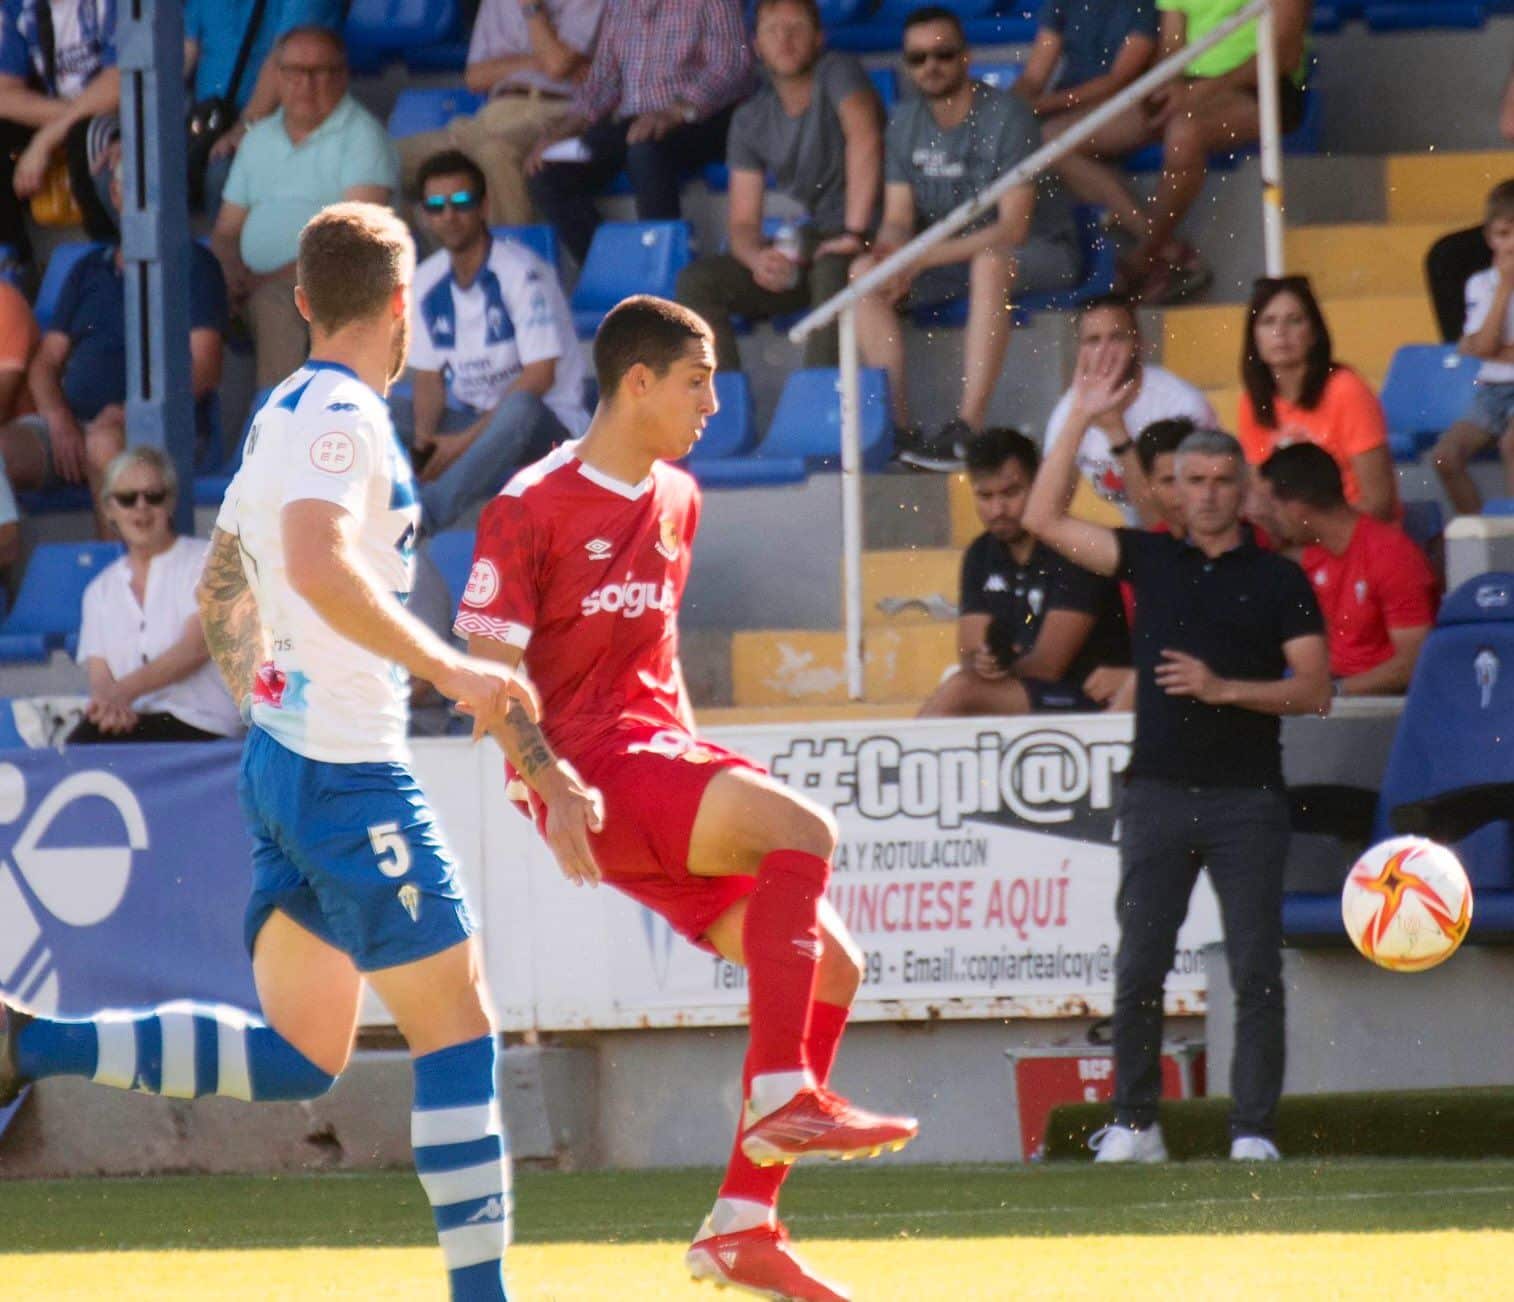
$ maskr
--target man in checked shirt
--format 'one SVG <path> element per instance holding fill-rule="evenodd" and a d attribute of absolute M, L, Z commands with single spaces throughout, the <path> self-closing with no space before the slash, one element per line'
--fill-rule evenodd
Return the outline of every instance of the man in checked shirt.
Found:
<path fill-rule="evenodd" d="M 731 110 L 754 89 L 752 57 L 739 0 L 621 0 L 605 9 L 591 66 L 572 100 L 570 113 L 543 136 L 526 161 L 531 198 L 581 266 L 599 220 L 594 199 L 624 169 L 629 174 L 640 220 L 666 220 L 680 218 L 679 189 L 685 173 L 724 158 Z M 587 155 L 585 161 L 543 161 L 543 154 L 553 143 L 580 136 Z"/>

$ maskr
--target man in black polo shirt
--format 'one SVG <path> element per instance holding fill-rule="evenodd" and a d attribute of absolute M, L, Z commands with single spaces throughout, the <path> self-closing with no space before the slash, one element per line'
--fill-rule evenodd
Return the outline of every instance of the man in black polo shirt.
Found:
<path fill-rule="evenodd" d="M 1258 547 L 1239 521 L 1247 469 L 1238 442 L 1219 431 L 1197 431 L 1180 444 L 1176 463 L 1187 537 L 1092 525 L 1066 515 L 1076 475 L 1074 442 L 1058 441 L 1032 489 L 1025 522 L 1045 543 L 1093 572 L 1123 578 L 1135 589 L 1133 656 L 1137 674 L 1136 731 L 1121 809 L 1119 923 L 1114 1020 L 1116 1079 L 1114 1124 L 1102 1134 L 1098 1161 L 1162 1161 L 1166 1154 L 1157 1118 L 1163 987 L 1200 865 L 1206 868 L 1219 899 L 1236 1006 L 1235 1050 L 1232 1065 L 1231 1158 L 1250 1161 L 1277 1159 L 1273 1131 L 1284 1066 L 1284 1013 L 1281 971 L 1281 899 L 1290 821 L 1282 782 L 1279 715 L 1326 712 L 1331 693 L 1324 626 L 1308 580 L 1294 563 Z M 1095 358 L 1078 380 L 1079 401 L 1098 413 L 1122 397 L 1118 372 Z"/>
<path fill-rule="evenodd" d="M 1096 667 L 1129 664 L 1129 638 L 1117 584 L 1072 564 L 1036 540 L 1021 523 L 1027 496 L 1040 461 L 1036 446 L 1019 431 L 997 427 L 971 437 L 964 454 L 975 507 L 985 530 L 967 549 L 962 560 L 959 635 L 960 668 L 944 681 L 921 708 L 920 717 L 1023 714 L 1033 711 L 1096 711 L 1103 707 L 1084 693 L 1083 682 Z"/>

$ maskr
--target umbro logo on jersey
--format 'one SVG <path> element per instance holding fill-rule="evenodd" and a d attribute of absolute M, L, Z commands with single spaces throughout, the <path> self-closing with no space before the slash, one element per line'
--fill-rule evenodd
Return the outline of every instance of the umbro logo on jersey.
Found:
<path fill-rule="evenodd" d="M 585 544 L 585 550 L 590 560 L 598 561 L 611 559 L 613 544 L 604 538 L 596 538 Z"/>
<path fill-rule="evenodd" d="M 720 1261 L 728 1270 L 733 1269 L 736 1265 L 739 1255 L 737 1250 L 733 1248 L 722 1248 L 717 1254 Z"/>
<path fill-rule="evenodd" d="M 496 1196 L 491 1198 L 473 1214 L 467 1218 L 466 1223 L 470 1224 L 497 1221 L 503 1220 L 506 1214 L 504 1202 L 501 1198 Z"/>
<path fill-rule="evenodd" d="M 806 937 L 795 937 L 792 943 L 794 948 L 807 959 L 818 962 L 821 956 L 822 945 L 819 939 L 814 939 Z"/>
<path fill-rule="evenodd" d="M 1007 592 L 1009 587 L 1003 575 L 997 574 L 991 574 L 985 582 L 983 591 L 992 592 Z"/>

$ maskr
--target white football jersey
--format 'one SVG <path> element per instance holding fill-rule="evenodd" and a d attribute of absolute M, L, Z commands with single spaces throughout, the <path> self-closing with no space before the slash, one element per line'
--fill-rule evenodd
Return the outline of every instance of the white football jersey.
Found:
<path fill-rule="evenodd" d="M 313 760 L 342 763 L 406 760 L 408 753 L 408 672 L 336 633 L 292 587 L 285 571 L 281 531 L 281 511 L 287 503 L 313 498 L 338 504 L 361 522 L 356 542 L 362 561 L 403 602 L 411 590 L 420 510 L 409 459 L 395 437 L 386 401 L 346 368 L 330 362 L 310 362 L 277 386 L 256 416 L 247 438 L 242 465 L 226 492 L 216 527 L 239 538 L 245 567 L 272 650 L 272 659 L 259 670 L 253 696 L 252 721 L 288 748 Z"/>

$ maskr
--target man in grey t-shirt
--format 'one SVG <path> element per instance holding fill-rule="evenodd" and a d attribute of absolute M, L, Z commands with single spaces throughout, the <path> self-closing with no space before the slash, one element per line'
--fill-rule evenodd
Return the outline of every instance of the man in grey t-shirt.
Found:
<path fill-rule="evenodd" d="M 696 260 L 678 278 L 677 300 L 700 313 L 715 330 L 717 362 L 721 370 L 741 370 L 731 315 L 760 319 L 816 306 L 844 288 L 852 259 L 866 248 L 875 218 L 881 180 L 882 112 L 878 98 L 860 63 L 850 55 L 825 51 L 816 0 L 759 0 L 754 47 L 767 77 L 762 88 L 733 114 L 727 145 L 730 180 L 728 218 L 729 252 Z M 778 191 L 802 207 L 805 216 L 792 220 L 788 241 L 768 239 L 763 232 L 763 197 L 769 175 Z M 835 328 L 810 335 L 803 364 L 813 367 L 838 365 Z"/>
<path fill-rule="evenodd" d="M 1011 294 L 1068 288 L 1079 279 L 1080 261 L 1070 204 L 1054 178 L 1047 174 L 1038 182 L 1015 186 L 998 200 L 997 210 L 932 249 L 882 289 L 859 301 L 856 320 L 864 363 L 888 370 L 900 460 L 927 469 L 958 469 L 965 438 L 982 428 L 1009 342 Z M 918 96 L 900 102 L 886 128 L 884 214 L 872 255 L 853 263 L 853 276 L 859 275 L 1033 153 L 1041 144 L 1039 127 L 1028 104 L 968 78 L 968 49 L 960 22 L 950 10 L 931 7 L 915 10 L 905 22 L 902 57 Z M 931 436 L 911 424 L 899 311 L 948 301 L 968 294 L 963 390 L 956 416 Z"/>

